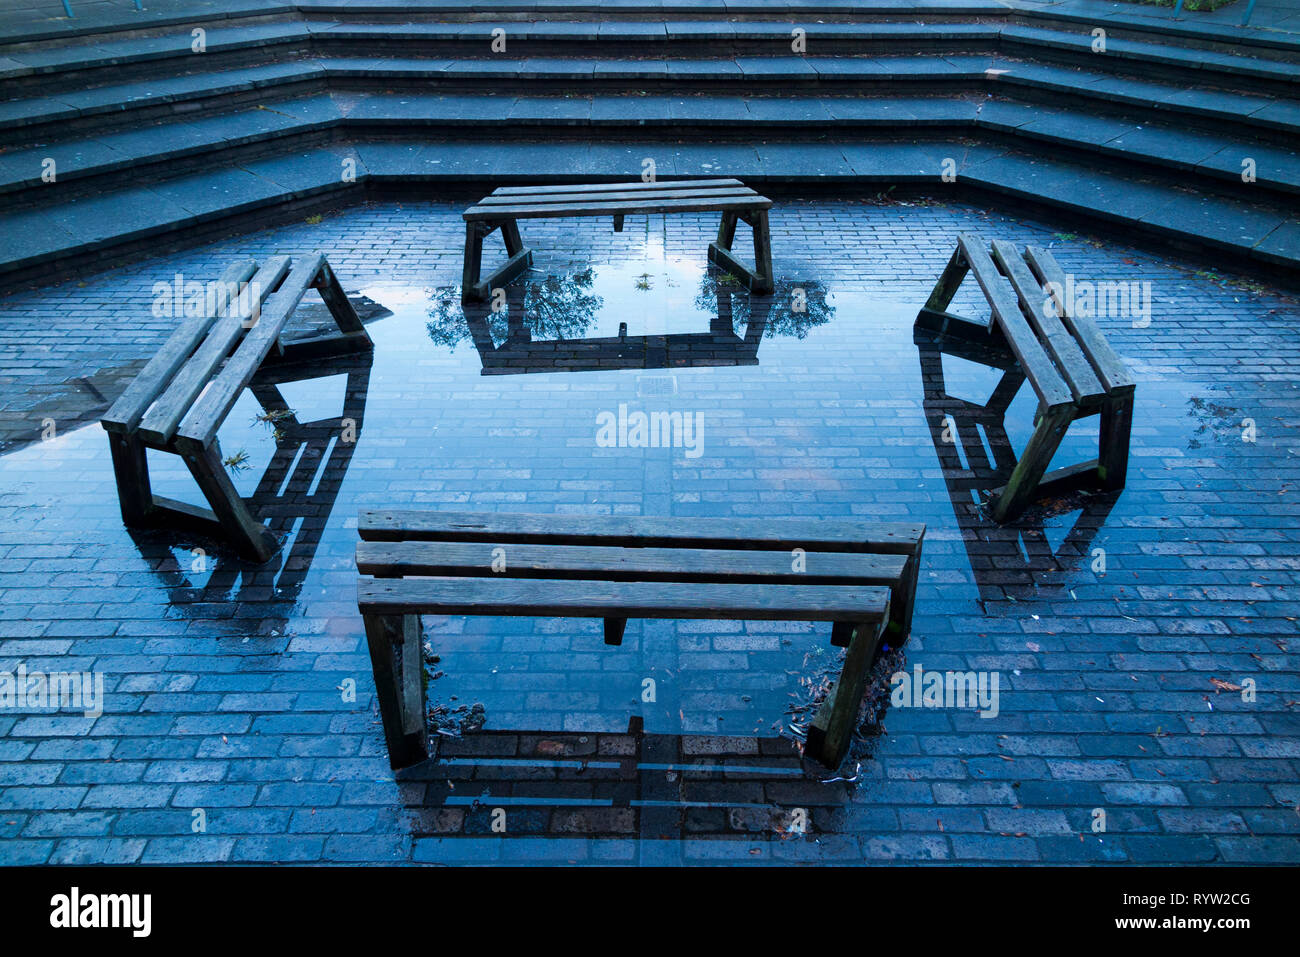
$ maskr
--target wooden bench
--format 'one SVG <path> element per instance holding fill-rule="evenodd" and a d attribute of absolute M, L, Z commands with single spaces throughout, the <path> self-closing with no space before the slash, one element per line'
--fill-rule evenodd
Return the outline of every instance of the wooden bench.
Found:
<path fill-rule="evenodd" d="M 463 213 L 466 229 L 462 297 L 464 301 L 482 300 L 519 276 L 533 264 L 532 251 L 524 247 L 517 223 L 518 219 L 612 216 L 615 231 L 621 231 L 626 215 L 717 211 L 723 214 L 716 242 L 709 244 L 708 260 L 744 282 L 753 294 L 770 294 L 773 290 L 768 212 L 772 202 L 733 178 L 670 182 L 643 182 L 500 188 Z M 485 278 L 481 278 L 483 239 L 499 228 L 508 260 Z M 752 269 L 741 264 L 731 253 L 738 220 L 746 222 L 752 229 L 755 263 Z"/>
<path fill-rule="evenodd" d="M 108 433 L 122 516 L 127 526 L 187 526 L 231 539 L 245 558 L 264 563 L 279 550 L 277 537 L 254 517 L 228 477 L 216 434 L 241 393 L 264 366 L 372 349 L 372 341 L 321 252 L 294 261 L 286 256 L 274 256 L 259 265 L 251 260 L 233 263 L 207 291 L 201 315 L 184 320 L 117 400 L 100 422 Z M 210 505 L 210 510 L 152 494 L 146 455 L 149 448 L 180 455 Z M 316 288 L 338 327 L 338 332 L 283 342 L 281 336 L 290 317 L 309 288 Z"/>
<path fill-rule="evenodd" d="M 627 618 L 830 621 L 832 644 L 848 649 L 841 675 L 809 727 L 805 752 L 834 768 L 848 749 L 868 675 L 882 642 L 898 648 L 909 635 L 924 525 L 802 520 L 669 518 L 367 510 L 360 514 L 356 559 L 360 576 L 358 598 L 370 650 L 379 704 L 392 767 L 406 767 L 427 757 L 425 687 L 420 614 L 603 618 L 606 644 L 620 644 Z"/>
<path fill-rule="evenodd" d="M 1112 490 L 1125 486 L 1135 389 L 1131 375 L 1090 316 L 1075 314 L 1059 292 L 1067 287 L 1066 276 L 1049 251 L 1030 245 L 1023 252 L 1010 242 L 994 240 L 990 251 L 977 236 L 962 234 L 950 260 L 916 320 L 916 326 L 944 336 L 1007 349 L 1039 397 L 1035 429 L 1004 487 L 994 490 L 988 506 L 995 522 L 1015 520 L 1034 498 L 1089 483 Z M 1072 421 L 1100 414 L 1099 457 L 1047 473 L 1048 467 Z M 983 323 L 945 311 L 967 273 L 973 274 L 991 309 L 989 320 Z M 1009 405 L 1015 389 L 1004 398 Z"/>

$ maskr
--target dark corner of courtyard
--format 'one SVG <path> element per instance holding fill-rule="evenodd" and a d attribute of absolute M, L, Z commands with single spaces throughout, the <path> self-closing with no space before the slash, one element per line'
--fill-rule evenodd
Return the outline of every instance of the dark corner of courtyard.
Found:
<path fill-rule="evenodd" d="M 1088 906 L 1107 927 L 1233 930 L 1252 913 L 1241 874 L 1300 862 L 1300 0 L 507 0 L 11 0 L 0 9 L 0 861 L 62 888 L 38 921 L 59 928 L 144 927 L 140 900 L 97 898 L 79 864 L 143 876 L 159 865 L 403 865 L 988 865 L 1027 894 L 1046 893 L 1041 869 L 1112 883 Z M 1195 876 L 1187 897 L 1143 868 Z"/>

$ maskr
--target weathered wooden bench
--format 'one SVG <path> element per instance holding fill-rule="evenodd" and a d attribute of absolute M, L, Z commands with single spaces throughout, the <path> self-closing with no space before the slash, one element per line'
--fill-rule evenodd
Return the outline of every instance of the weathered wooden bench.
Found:
<path fill-rule="evenodd" d="M 994 240 L 990 252 L 978 237 L 964 234 L 916 321 L 916 326 L 947 337 L 1007 348 L 1039 397 L 1035 429 L 1004 487 L 994 490 L 988 507 L 995 522 L 1015 520 L 1034 498 L 1090 483 L 1112 491 L 1125 486 L 1135 389 L 1131 375 L 1090 316 L 1076 314 L 1060 291 L 1068 288 L 1065 273 L 1046 249 L 1029 245 L 1023 252 L 1010 242 Z M 1070 424 L 1075 420 L 1100 414 L 1099 454 L 1096 459 L 1046 472 Z M 992 311 L 985 323 L 946 312 L 966 274 L 973 274 Z"/>
<path fill-rule="evenodd" d="M 733 178 L 670 182 L 642 182 L 499 188 L 462 214 L 467 226 L 461 298 L 467 301 L 486 299 L 494 288 L 504 287 L 532 266 L 532 251 L 524 247 L 516 220 L 522 219 L 612 216 L 615 231 L 621 231 L 626 215 L 717 211 L 723 214 L 716 242 L 709 244 L 708 260 L 744 282 L 753 294 L 771 294 L 773 285 L 768 212 L 772 202 Z M 508 260 L 485 278 L 481 278 L 483 240 L 499 228 Z M 755 263 L 752 269 L 741 264 L 731 253 L 738 220 L 746 222 L 752 229 Z"/>
<path fill-rule="evenodd" d="M 287 256 L 273 256 L 260 265 L 251 260 L 234 263 L 207 290 L 201 314 L 183 321 L 100 421 L 108 433 L 123 522 L 130 526 L 186 526 L 231 539 L 243 557 L 264 563 L 280 548 L 275 535 L 251 514 L 226 472 L 216 434 L 241 393 L 264 366 L 372 349 L 372 341 L 321 252 L 293 261 Z M 151 448 L 180 455 L 212 509 L 208 510 L 152 494 L 146 454 Z M 317 289 L 339 331 L 285 342 L 280 338 L 290 317 L 309 288 Z"/>
<path fill-rule="evenodd" d="M 356 559 L 360 576 L 358 598 L 370 651 L 379 705 L 392 767 L 406 767 L 427 757 L 425 689 L 420 614 L 603 618 L 606 644 L 620 644 L 627 618 L 831 621 L 831 643 L 848 649 L 841 674 L 808 729 L 805 753 L 834 768 L 847 751 L 871 666 L 883 641 L 898 648 L 909 634 L 925 526 L 841 521 L 627 517 L 367 510 L 360 514 Z"/>

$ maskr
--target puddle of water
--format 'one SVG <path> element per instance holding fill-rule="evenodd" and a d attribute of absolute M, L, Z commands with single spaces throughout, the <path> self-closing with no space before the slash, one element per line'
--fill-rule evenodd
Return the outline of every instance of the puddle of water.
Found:
<path fill-rule="evenodd" d="M 752 299 L 737 286 L 711 278 L 698 262 L 665 258 L 537 278 L 511 289 L 501 309 L 461 306 L 457 290 L 375 285 L 363 291 L 393 314 L 367 324 L 376 343 L 353 455 L 339 461 L 337 440 L 308 451 L 280 449 L 256 395 L 244 393 L 219 434 L 224 456 L 247 456 L 231 475 L 240 493 L 270 501 L 289 543 L 272 572 L 250 570 L 209 542 L 210 564 L 196 571 L 187 539 L 130 539 L 116 520 L 115 492 L 102 429 L 94 424 L 0 457 L 5 504 L 43 504 L 31 517 L 79 521 L 78 542 L 137 555 L 169 601 L 237 602 L 275 586 L 286 631 L 346 615 L 349 621 L 356 510 L 371 505 L 477 510 L 569 511 L 690 516 L 793 515 L 925 522 L 935 543 L 1020 533 L 966 523 L 972 492 L 949 486 L 927 421 L 920 362 L 911 329 L 918 304 L 786 278 L 770 301 Z M 650 730 L 751 734 L 782 726 L 788 697 L 809 648 L 830 649 L 825 629 L 754 626 L 691 638 L 650 623 L 630 623 L 624 650 L 605 650 L 598 622 L 469 621 L 436 624 L 430 643 L 443 658 L 430 700 L 454 708 L 482 702 L 489 728 L 617 729 L 642 708 L 637 697 L 642 676 L 666 645 L 689 680 L 645 720 Z M 1130 494 L 1144 495 L 1143 455 L 1225 455 L 1239 412 L 1231 399 L 1186 380 L 1148 375 L 1140 384 Z M 700 455 L 670 441 L 665 447 L 599 442 L 601 416 L 672 411 L 701 416 Z M 338 417 L 348 396 L 347 378 L 325 363 L 304 371 L 319 377 L 281 385 L 284 403 L 301 422 Z M 953 609 L 982 595 L 980 575 L 959 547 L 935 550 L 927 562 L 947 574 L 946 600 Z M 982 403 L 999 380 L 986 366 L 956 360 L 943 363 L 948 393 Z M 157 494 L 202 502 L 187 472 L 175 456 L 151 455 Z M 1026 384 L 1009 407 L 1005 432 L 1017 454 L 1032 433 L 1035 398 Z M 1046 518 L 1033 533 L 1052 553 L 1067 544 L 1080 514 L 1075 508 Z M 1053 464 L 1095 457 L 1097 421 L 1075 424 Z M 1026 580 L 1056 559 L 1020 544 L 1005 561 L 1024 560 Z M 1086 533 L 1061 561 L 1086 552 Z M 995 436 L 978 434 L 988 458 Z"/>

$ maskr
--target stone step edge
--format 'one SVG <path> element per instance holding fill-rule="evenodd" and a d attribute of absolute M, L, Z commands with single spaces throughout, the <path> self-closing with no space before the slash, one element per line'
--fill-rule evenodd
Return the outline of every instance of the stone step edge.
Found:
<path fill-rule="evenodd" d="M 10 131 L 101 116 L 120 116 L 130 109 L 151 109 L 170 104 L 192 102 L 223 94 L 264 90 L 296 83 L 322 83 L 322 92 L 330 92 L 330 79 L 367 79 L 378 85 L 383 80 L 437 77 L 442 71 L 435 69 L 437 61 L 384 60 L 384 73 L 368 70 L 358 64 L 371 62 L 369 58 L 327 58 L 258 67 L 246 67 L 208 75 L 214 82 L 205 87 L 135 97 L 128 103 L 112 101 L 81 107 L 65 104 L 62 109 L 16 116 L 0 121 L 0 130 Z M 1163 115 L 1187 115 L 1213 121 L 1226 121 L 1280 131 L 1300 131 L 1300 124 L 1256 116 L 1278 104 L 1300 106 L 1300 100 L 1258 97 L 1270 101 L 1251 112 L 1150 99 L 1146 94 L 1074 85 L 1049 77 L 1022 74 L 993 65 L 978 71 L 955 69 L 946 73 L 924 72 L 862 75 L 866 82 L 876 76 L 880 81 L 944 83 L 964 82 L 1013 86 L 1105 101 L 1129 108 L 1159 112 Z M 255 73 L 260 70 L 280 72 L 262 79 L 221 79 L 228 74 Z M 588 76 L 557 70 L 550 77 L 556 82 L 580 82 Z M 540 71 L 507 74 L 504 78 L 525 82 Z M 40 103 L 40 99 L 0 101 L 0 107 L 25 103 Z M 757 81 L 776 82 L 771 74 L 757 77 Z M 535 62 L 551 59 L 563 62 L 570 58 L 530 58 Z M 738 79 L 719 74 L 718 83 Z M 975 93 L 988 91 L 971 88 L 963 92 Z M 834 82 L 835 74 L 827 73 L 828 82 Z M 466 73 L 465 77 L 494 78 Z M 1030 71 L 1042 64 L 1027 64 Z M 1085 76 L 1108 78 L 1103 73 Z M 1214 94 L 1220 98 L 1236 94 Z M 791 81 L 798 79 L 793 75 L 785 75 Z M 1243 102 L 1253 97 L 1242 95 Z"/>
<path fill-rule="evenodd" d="M 246 173 L 262 182 L 266 195 L 246 199 L 209 211 L 162 219 L 152 224 L 80 241 L 65 230 L 58 231 L 72 240 L 65 245 L 52 245 L 0 261 L 0 284 L 30 266 L 49 273 L 56 263 L 80 256 L 94 256 L 133 241 L 182 232 L 190 226 L 204 226 L 306 197 L 350 194 L 352 200 L 364 198 L 366 186 L 492 183 L 556 182 L 556 175 L 493 172 L 481 166 L 416 174 L 398 171 L 395 164 L 385 170 L 384 147 L 401 149 L 401 144 L 354 144 L 354 148 L 335 148 L 293 158 L 281 157 L 253 162 L 236 172 Z M 1024 157 L 987 148 L 973 165 L 956 176 L 959 186 L 1032 201 L 1040 206 L 1068 211 L 1087 219 L 1117 224 L 1151 238 L 1225 252 L 1256 263 L 1284 269 L 1289 276 L 1300 279 L 1300 224 L 1281 222 L 1252 245 L 1228 242 L 1189 227 L 1155 223 L 1110 212 L 1080 201 L 1085 192 L 1076 188 L 1055 196 L 1010 185 L 997 177 L 1002 163 L 1011 168 Z M 739 170 L 719 164 L 694 175 L 737 175 L 754 184 L 839 186 L 899 184 L 933 186 L 937 190 L 951 185 L 932 172 L 907 172 L 917 165 L 896 157 L 892 168 L 865 173 L 855 171 L 821 175 L 794 172 L 775 174 Z M 342 182 L 337 175 L 315 177 L 315 181 L 285 186 L 256 171 L 276 162 L 298 163 L 313 156 L 341 162 L 350 155 L 356 167 L 353 182 Z M 47 223 L 61 211 L 58 207 L 49 207 L 27 214 L 0 218 L 12 236 L 25 233 L 21 220 L 33 215 Z M 929 143 L 910 148 L 928 171 L 936 168 L 931 156 L 944 152 L 945 144 Z M 189 191 L 237 171 L 225 170 L 183 177 Z M 639 161 L 631 160 L 627 174 L 584 174 L 580 179 L 612 181 L 638 178 Z M 678 155 L 692 148 L 669 144 L 661 153 Z M 1246 208 L 1226 201 L 1220 201 L 1225 213 Z M 1074 166 L 1081 175 L 1099 180 L 1096 171 Z M 716 155 L 717 146 L 696 147 L 702 155 Z M 840 145 L 826 144 L 848 166 Z M 948 145 L 946 150 L 970 153 L 973 147 Z M 804 154 L 814 147 L 786 143 Z M 1164 190 L 1172 201 L 1178 195 L 1172 190 Z M 146 193 L 146 188 L 119 192 Z M 113 194 L 96 197 L 101 204 Z M 59 239 L 49 227 L 44 234 Z M 523 144 L 534 154 L 537 145 Z M 503 154 L 499 143 L 495 156 Z M 1069 168 L 1058 162 L 1053 168 Z"/>
<path fill-rule="evenodd" d="M 482 125 L 480 120 L 411 117 L 396 113 L 383 117 L 343 114 L 326 119 L 295 117 L 295 122 L 277 128 L 243 134 L 232 140 L 229 135 L 155 153 L 139 154 L 62 173 L 62 181 L 80 185 L 116 173 L 209 154 L 219 157 L 223 152 L 338 130 L 366 131 L 373 136 L 379 128 L 390 126 L 417 127 L 429 134 L 446 129 L 439 138 L 454 138 L 456 132 Z M 897 131 L 921 130 L 938 135 L 960 136 L 986 130 L 1017 140 L 1015 148 L 1029 151 L 1037 144 L 1058 144 L 1080 153 L 1096 153 L 1110 160 L 1127 160 L 1152 167 L 1166 167 L 1225 183 L 1238 181 L 1240 172 L 1201 163 L 1181 163 L 1157 153 L 1029 130 L 1004 118 L 981 116 L 981 110 L 970 103 L 971 119 L 957 117 L 911 120 Z M 628 126 L 654 128 L 682 124 L 698 126 L 712 122 L 704 115 L 692 119 L 666 118 L 661 122 L 617 118 L 579 120 L 544 115 L 518 116 L 512 115 L 502 121 L 515 138 L 529 138 L 525 131 L 561 128 L 567 131 L 594 131 Z M 785 135 L 805 126 L 815 130 L 833 129 L 846 135 L 875 126 L 894 128 L 900 121 L 881 116 L 880 122 L 841 120 L 828 127 L 822 119 L 798 118 L 786 121 L 762 118 L 723 124 L 728 129 L 760 131 L 762 135 Z M 10 196 L 12 202 L 21 203 L 24 191 L 50 189 L 42 177 L 44 169 L 38 164 L 26 180 L 0 181 L 0 196 Z M 1257 169 L 1255 183 L 1262 188 L 1289 196 L 1300 195 L 1300 183 L 1275 179 Z M 100 141 L 91 137 L 34 149 L 56 159 L 61 151 Z M 825 103 L 821 98 L 812 97 L 781 101 L 796 110 L 800 104 Z M 174 124 L 162 124 L 157 128 L 162 139 L 168 126 L 186 127 L 188 120 L 179 118 Z M 1236 146 L 1248 151 L 1251 145 L 1225 140 L 1219 152 Z M 264 111 L 253 109 L 229 116 L 257 117 Z M 374 99 L 399 99 L 400 95 L 376 95 Z M 282 108 L 311 100 L 280 102 Z M 994 102 L 1005 107 L 1017 103 L 1003 100 Z M 7 158 L 0 153 L 0 165 Z"/>
<path fill-rule="evenodd" d="M 1110 42 L 1104 54 L 1094 54 L 1130 67 L 1183 67 L 1199 77 L 1220 76 L 1225 80 L 1247 78 L 1258 81 L 1300 85 L 1300 64 L 1239 55 L 1207 61 L 1199 51 L 1153 43 L 1119 39 Z M 194 56 L 190 49 L 190 36 L 176 36 L 177 49 L 152 49 L 135 53 L 116 51 L 109 46 L 98 48 L 100 55 L 81 60 L 41 65 L 22 64 L 23 51 L 8 51 L 0 43 L 0 64 L 9 59 L 17 66 L 0 68 L 0 80 L 55 76 L 60 73 L 110 69 L 125 65 L 184 59 Z M 328 58 L 330 42 L 368 38 L 365 30 L 349 36 L 348 29 L 358 29 L 357 25 L 306 20 L 285 22 L 280 33 L 273 36 L 209 37 L 205 56 L 306 43 L 314 57 Z M 1008 54 L 1020 49 L 1093 55 L 1091 35 L 1030 28 L 1014 24 L 1001 25 L 961 24 L 970 40 L 989 41 L 999 54 Z M 760 37 L 728 36 L 731 21 L 698 21 L 702 25 L 720 27 L 718 37 L 685 35 L 678 39 L 689 44 L 709 39 L 742 40 L 776 39 L 776 32 Z M 575 41 L 584 34 L 529 36 L 524 23 L 520 42 Z M 901 32 L 910 40 L 929 35 L 925 25 L 890 24 L 908 29 Z M 615 42 L 648 41 L 642 34 L 611 37 Z M 463 35 L 421 38 L 457 42 L 471 42 Z M 486 43 L 491 27 L 504 25 L 484 20 L 480 28 Z M 410 37 L 392 36 L 392 42 L 417 42 Z M 401 25 L 393 23 L 390 28 L 396 35 Z M 598 25 L 584 21 L 574 27 Z M 870 29 L 871 24 L 847 24 Z M 935 42 L 952 38 L 935 35 Z M 810 24 L 810 37 L 818 25 Z M 832 34 L 826 40 L 842 39 Z M 118 41 L 123 46 L 134 41 Z"/>
<path fill-rule="evenodd" d="M 913 17 L 919 14 L 949 17 L 994 17 L 1000 20 L 1057 23 L 1085 28 L 1112 26 L 1145 36 L 1180 41 L 1192 40 L 1219 45 L 1226 43 L 1300 53 L 1300 34 L 1237 27 L 1231 24 L 1165 23 L 1119 11 L 1102 17 L 990 0 L 951 4 L 938 2 L 867 3 L 779 4 L 733 2 L 695 3 L 670 0 L 653 8 L 654 16 L 729 13 L 738 16 L 789 13 L 808 15 L 827 14 L 872 17 Z M 259 6 L 230 11 L 204 10 L 204 21 L 229 21 L 276 16 L 304 18 L 332 13 L 339 16 L 384 15 L 413 17 L 464 14 L 473 8 L 468 3 L 354 3 L 281 2 L 266 0 Z M 116 33 L 181 26 L 195 22 L 194 15 L 146 11 L 142 14 L 128 8 L 107 17 L 88 16 L 34 28 L 0 31 L 0 43 L 26 43 L 100 36 Z M 586 12 L 625 18 L 637 9 L 634 4 L 603 4 L 595 0 L 537 3 L 527 0 L 513 4 L 508 0 L 494 5 L 494 13 L 565 15 Z"/>

